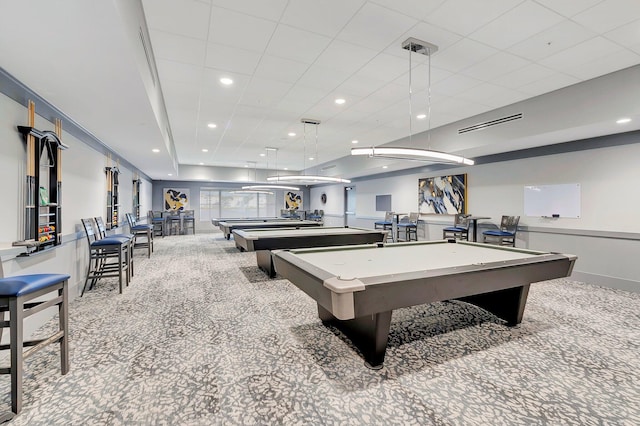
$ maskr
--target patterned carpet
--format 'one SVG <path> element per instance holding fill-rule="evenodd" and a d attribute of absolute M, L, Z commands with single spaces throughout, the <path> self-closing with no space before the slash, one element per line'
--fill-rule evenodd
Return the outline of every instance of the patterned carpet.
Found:
<path fill-rule="evenodd" d="M 52 347 L 26 360 L 23 412 L 10 423 L 16 425 L 233 425 L 238 424 L 335 425 L 640 425 L 640 294 L 600 288 L 563 279 L 532 285 L 523 323 L 513 329 L 479 308 L 454 301 L 394 311 L 385 367 L 377 371 L 366 369 L 360 356 L 338 331 L 323 326 L 317 317 L 315 302 L 286 280 L 268 278 L 256 268 L 254 253 L 241 253 L 219 233 L 158 238 L 151 260 L 138 251 L 135 278 L 122 296 L 118 294 L 116 280 L 106 280 L 70 305 L 71 372 L 61 377 L 57 347 Z M 3 409 L 9 408 L 9 376 L 0 381 Z"/>

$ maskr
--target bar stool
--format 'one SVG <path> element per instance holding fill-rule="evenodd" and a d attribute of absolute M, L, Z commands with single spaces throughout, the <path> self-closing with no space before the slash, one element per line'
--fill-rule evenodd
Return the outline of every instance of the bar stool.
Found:
<path fill-rule="evenodd" d="M 134 233 L 134 240 L 133 247 L 136 248 L 136 247 L 147 248 L 148 255 L 149 259 L 151 254 L 153 251 L 153 225 L 147 224 L 137 224 L 136 220 L 131 213 L 126 213 L 126 217 L 129 224 L 130 230 L 133 235 Z M 142 242 L 138 242 L 139 235 L 145 237 L 145 240 Z"/>
<path fill-rule="evenodd" d="M 181 220 L 179 211 L 168 211 L 166 219 L 167 219 L 168 233 L 170 235 L 172 235 L 174 230 L 176 230 L 176 234 L 181 234 Z"/>
<path fill-rule="evenodd" d="M 195 211 L 193 210 L 185 210 L 182 214 L 182 223 L 183 233 L 186 234 L 188 230 L 190 227 L 192 231 L 195 236 Z"/>
<path fill-rule="evenodd" d="M 388 241 L 390 238 L 393 242 L 393 220 L 394 212 L 389 211 L 385 212 L 385 216 L 384 220 L 381 220 L 374 222 L 374 229 L 388 230 L 387 236 L 386 240 Z"/>
<path fill-rule="evenodd" d="M 404 217 L 397 225 L 397 240 L 399 240 L 400 232 L 402 228 L 405 233 L 405 241 L 411 241 L 413 235 L 416 241 L 418 240 L 417 235 L 417 223 L 419 218 L 419 214 L 411 212 L 409 217 Z"/>
<path fill-rule="evenodd" d="M 66 375 L 69 370 L 68 323 L 68 281 L 71 276 L 64 274 L 37 274 L 25 275 L 2 278 L 2 269 L 0 265 L 0 310 L 1 314 L 0 329 L 0 338 L 4 328 L 9 328 L 10 338 L 9 344 L 0 345 L 0 350 L 10 350 L 10 367 L 0 368 L 0 374 L 11 374 L 11 402 L 12 412 L 16 414 L 20 413 L 22 406 L 22 396 L 24 359 L 50 344 L 55 343 L 60 343 L 61 374 Z M 46 338 L 28 341 L 24 341 L 23 324 L 26 318 L 43 310 L 58 305 L 59 324 L 58 331 Z M 43 297 L 54 292 L 54 296 L 44 300 Z M 12 416 L 2 415 L 2 419 L 9 420 Z M 9 321 L 5 320 L 5 312 L 9 312 Z M 34 301 L 37 297 L 41 300 Z M 24 350 L 25 346 L 30 349 Z"/>
<path fill-rule="evenodd" d="M 125 238 L 129 240 L 128 248 L 129 250 L 128 258 L 129 262 L 129 276 L 130 278 L 134 276 L 134 260 L 133 256 L 134 240 L 134 234 L 117 234 L 107 235 L 106 231 L 106 227 L 102 218 L 103 217 L 95 217 L 94 220 L 97 228 L 96 239 L 99 240 L 110 237 L 117 238 Z"/>
<path fill-rule="evenodd" d="M 153 232 L 154 236 L 158 235 L 158 231 L 163 238 L 165 233 L 164 227 L 165 229 L 165 219 L 164 219 L 161 211 L 152 211 L 150 210 L 148 214 L 148 219 L 150 223 L 153 227 Z"/>
<path fill-rule="evenodd" d="M 125 276 L 125 282 L 128 287 L 131 275 L 130 263 L 132 258 L 130 249 L 131 239 L 124 237 L 110 237 L 98 239 L 94 230 L 92 219 L 81 219 L 88 240 L 89 256 L 89 261 L 86 280 L 81 293 L 81 298 L 89 285 L 89 289 L 93 288 L 98 279 L 112 277 L 118 277 L 119 281 L 119 292 L 122 293 L 123 289 L 123 273 Z"/>
<path fill-rule="evenodd" d="M 445 227 L 443 230 L 443 239 L 453 238 L 453 239 L 468 240 L 469 230 L 469 224 L 468 215 L 462 214 L 456 214 L 454 220 L 454 225 L 450 227 Z"/>

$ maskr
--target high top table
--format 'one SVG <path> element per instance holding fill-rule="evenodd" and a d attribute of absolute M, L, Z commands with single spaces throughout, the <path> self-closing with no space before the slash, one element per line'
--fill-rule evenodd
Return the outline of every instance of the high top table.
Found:
<path fill-rule="evenodd" d="M 472 215 L 467 217 L 468 220 L 472 222 L 473 226 L 473 241 L 475 242 L 479 241 L 477 239 L 478 220 L 491 219 L 491 217 L 478 216 L 474 216 Z"/>

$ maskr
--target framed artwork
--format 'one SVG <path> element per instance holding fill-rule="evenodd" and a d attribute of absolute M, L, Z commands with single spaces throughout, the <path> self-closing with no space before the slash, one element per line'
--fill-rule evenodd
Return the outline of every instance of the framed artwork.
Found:
<path fill-rule="evenodd" d="M 190 189 L 168 188 L 163 189 L 164 205 L 164 210 L 166 211 L 175 210 L 182 211 L 188 208 L 189 204 L 190 196 Z"/>
<path fill-rule="evenodd" d="M 290 210 L 301 210 L 303 205 L 302 194 L 297 192 L 287 191 L 285 194 L 285 209 Z"/>
<path fill-rule="evenodd" d="M 454 175 L 426 178 L 418 180 L 418 210 L 420 214 L 466 214 L 467 210 L 467 174 Z"/>

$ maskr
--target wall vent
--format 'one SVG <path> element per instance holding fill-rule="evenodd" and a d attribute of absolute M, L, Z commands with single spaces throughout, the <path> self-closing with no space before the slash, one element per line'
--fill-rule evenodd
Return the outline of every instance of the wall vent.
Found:
<path fill-rule="evenodd" d="M 139 30 L 139 35 L 146 59 L 150 74 L 154 87 L 156 86 L 156 80 L 154 71 L 153 62 L 151 55 L 151 52 L 147 44 L 142 27 Z"/>
<path fill-rule="evenodd" d="M 490 127 L 498 125 L 507 123 L 512 121 L 519 120 L 523 118 L 523 113 L 519 113 L 503 117 L 496 119 L 480 123 L 475 124 L 464 128 L 458 129 L 458 134 L 462 134 L 475 131 L 481 130 Z"/>

